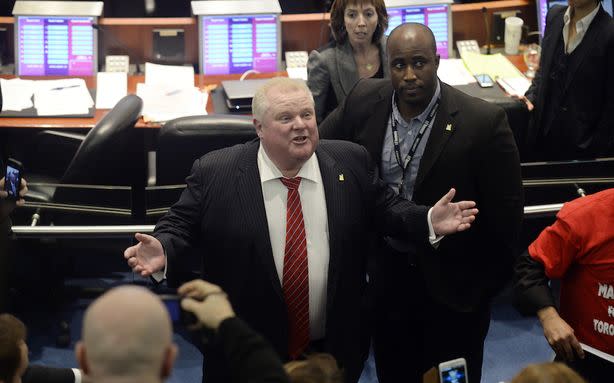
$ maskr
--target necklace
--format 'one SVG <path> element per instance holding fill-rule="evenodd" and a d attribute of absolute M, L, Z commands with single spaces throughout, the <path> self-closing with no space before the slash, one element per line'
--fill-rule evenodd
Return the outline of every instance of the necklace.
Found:
<path fill-rule="evenodd" d="M 365 68 L 369 71 L 371 71 L 373 68 L 373 64 L 369 63 L 368 62 L 365 66 Z"/>

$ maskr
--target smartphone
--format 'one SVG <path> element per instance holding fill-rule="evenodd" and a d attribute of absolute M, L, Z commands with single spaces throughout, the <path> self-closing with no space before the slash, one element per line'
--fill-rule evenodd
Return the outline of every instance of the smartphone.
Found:
<path fill-rule="evenodd" d="M 494 82 L 491 77 L 487 74 L 476 74 L 475 77 L 480 87 L 485 88 L 489 87 L 493 87 L 494 83 Z"/>
<path fill-rule="evenodd" d="M 22 163 L 9 157 L 7 164 L 5 178 L 5 183 L 4 187 L 8 195 L 7 199 L 16 200 L 20 199 L 19 192 L 20 188 L 23 169 Z"/>
<path fill-rule="evenodd" d="M 171 319 L 172 323 L 176 323 L 188 326 L 192 325 L 197 323 L 197 318 L 193 313 L 185 311 L 181 307 L 181 301 L 182 297 L 178 295 L 174 294 L 165 294 L 159 296 L 166 308 L 168 312 Z"/>
<path fill-rule="evenodd" d="M 467 383 L 468 381 L 467 369 L 466 362 L 464 358 L 460 358 L 444 362 L 439 364 L 439 377 L 441 383 Z"/>

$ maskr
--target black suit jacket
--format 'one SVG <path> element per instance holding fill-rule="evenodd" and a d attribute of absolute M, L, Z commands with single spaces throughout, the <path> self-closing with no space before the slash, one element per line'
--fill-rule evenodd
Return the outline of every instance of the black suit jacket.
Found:
<path fill-rule="evenodd" d="M 418 204 L 432 205 L 452 187 L 457 189 L 455 200 L 475 200 L 480 212 L 470 230 L 445 237 L 436 250 L 430 245 L 416 249 L 428 291 L 434 299 L 458 311 L 471 311 L 485 303 L 497 293 L 511 275 L 512 267 L 516 255 L 515 247 L 523 212 L 523 202 L 518 151 L 504 111 L 500 107 L 469 96 L 441 82 L 441 102 L 420 164 L 412 199 Z M 350 140 L 365 146 L 378 165 L 381 165 L 381 155 L 391 107 L 393 90 L 390 80 L 361 80 L 346 99 L 345 103 L 332 113 L 321 126 L 321 137 Z M 392 262 L 389 258 L 381 262 Z"/>
<path fill-rule="evenodd" d="M 553 147 L 560 146 L 562 150 L 567 150 L 572 153 L 563 153 L 565 159 L 596 157 L 608 154 L 614 147 L 614 22 L 601 6 L 579 46 L 572 53 L 578 56 L 574 65 L 568 68 L 569 75 L 564 85 L 562 101 L 555 109 L 555 114 L 561 116 L 560 121 L 566 125 L 560 128 L 571 134 L 562 143 L 550 142 L 545 144 Z M 565 6 L 554 6 L 549 11 L 547 17 L 539 69 L 525 96 L 534 104 L 528 137 L 528 147 L 538 150 L 535 146 L 540 136 L 544 134 L 543 110 L 547 100 L 549 81 L 547 81 L 553 66 L 555 49 L 558 41 L 561 37 L 564 24 Z"/>
<path fill-rule="evenodd" d="M 238 315 L 269 340 L 283 359 L 287 359 L 287 337 L 288 329 L 286 308 L 272 253 L 257 161 L 259 142 L 255 140 L 249 143 L 211 152 L 195 162 L 190 176 L 186 179 L 187 187 L 180 199 L 157 225 L 154 234 L 163 244 L 170 264 L 198 242 L 202 250 L 204 278 L 221 286 L 227 293 Z M 326 351 L 332 353 L 346 370 L 348 381 L 358 380 L 368 346 L 368 334 L 361 307 L 365 289 L 366 258 L 370 243 L 370 231 L 375 227 L 392 235 L 415 235 L 425 241 L 428 237 L 427 207 L 416 207 L 408 201 L 399 199 L 389 188 L 377 181 L 375 169 L 365 149 L 352 143 L 339 141 L 321 141 L 316 152 L 324 185 L 327 210 L 330 252 L 327 289 L 326 326 Z M 205 351 L 206 364 L 205 375 L 208 381 L 210 374 L 219 373 L 219 363 L 211 361 L 221 353 Z"/>

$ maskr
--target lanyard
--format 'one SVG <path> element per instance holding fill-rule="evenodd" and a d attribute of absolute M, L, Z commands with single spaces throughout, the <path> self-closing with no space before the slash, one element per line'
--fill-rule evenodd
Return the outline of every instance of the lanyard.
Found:
<path fill-rule="evenodd" d="M 391 113 L 391 124 L 395 156 L 398 164 L 402 169 L 402 176 L 401 181 L 399 184 L 399 194 L 402 194 L 404 185 L 407 167 L 408 167 L 411 161 L 414 156 L 418 146 L 423 137 L 425 132 L 430 125 L 437 111 L 439 103 L 439 98 L 437 100 L 431 109 L 427 117 L 424 121 L 414 140 L 412 145 L 403 162 L 401 154 L 399 136 L 397 127 L 398 121 L 393 117 L 393 113 Z"/>

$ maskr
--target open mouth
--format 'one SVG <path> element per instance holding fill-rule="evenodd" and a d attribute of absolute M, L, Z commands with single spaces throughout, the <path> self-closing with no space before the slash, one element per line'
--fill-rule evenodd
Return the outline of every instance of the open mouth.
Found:
<path fill-rule="evenodd" d="M 307 141 L 307 137 L 305 136 L 298 136 L 292 139 L 293 144 L 294 143 L 301 144 Z"/>

